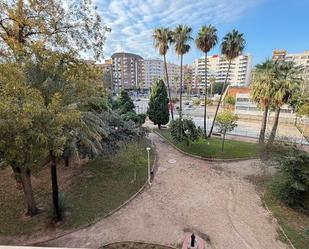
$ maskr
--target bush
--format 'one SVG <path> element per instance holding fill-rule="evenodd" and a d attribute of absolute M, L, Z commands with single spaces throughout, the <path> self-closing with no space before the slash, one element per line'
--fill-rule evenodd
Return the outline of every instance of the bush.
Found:
<path fill-rule="evenodd" d="M 298 150 L 295 148 L 291 148 L 279 157 L 276 158 L 278 165 L 280 171 L 278 175 L 273 179 L 272 186 L 273 191 L 278 198 L 283 202 L 288 205 L 294 207 L 298 207 L 309 211 L 309 172 L 308 168 L 309 162 L 309 157 L 308 153 Z"/>
<path fill-rule="evenodd" d="M 200 137 L 202 133 L 201 129 L 196 127 L 195 123 L 190 119 L 182 119 L 182 120 L 178 118 L 177 120 L 171 121 L 170 125 L 171 135 L 174 141 L 179 143 L 185 141 L 188 146 L 189 146 L 192 141 L 196 141 Z"/>
<path fill-rule="evenodd" d="M 123 120 L 127 121 L 131 120 L 135 123 L 140 126 L 144 123 L 146 118 L 146 114 L 136 114 L 133 110 L 132 112 L 128 112 L 120 116 L 124 119 Z"/>
<path fill-rule="evenodd" d="M 193 101 L 193 105 L 197 105 L 196 106 L 200 105 L 200 101 L 201 103 L 200 99 L 194 99 Z"/>

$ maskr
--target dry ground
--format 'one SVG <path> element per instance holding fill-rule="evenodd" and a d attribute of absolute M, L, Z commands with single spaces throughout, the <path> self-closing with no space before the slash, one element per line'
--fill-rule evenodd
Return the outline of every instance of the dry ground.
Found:
<path fill-rule="evenodd" d="M 105 244 L 118 241 L 129 241 L 136 240 L 176 246 L 181 245 L 186 232 L 193 230 L 208 236 L 210 240 L 207 248 L 228 249 L 275 249 L 288 248 L 278 240 L 277 225 L 264 208 L 254 185 L 247 180 L 248 176 L 263 174 L 269 170 L 257 160 L 228 163 L 220 163 L 208 162 L 183 155 L 161 140 L 157 135 L 151 134 L 152 139 L 156 145 L 158 157 L 158 172 L 151 187 L 146 190 L 128 205 L 109 217 L 100 221 L 94 225 L 62 237 L 44 244 L 44 246 L 79 247 L 97 248 Z"/>

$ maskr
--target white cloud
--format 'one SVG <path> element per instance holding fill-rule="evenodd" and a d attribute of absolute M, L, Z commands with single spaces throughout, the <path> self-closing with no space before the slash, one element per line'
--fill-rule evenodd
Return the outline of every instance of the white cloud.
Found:
<path fill-rule="evenodd" d="M 123 51 L 136 53 L 144 57 L 157 57 L 158 55 L 153 46 L 152 33 L 154 28 L 159 26 L 174 27 L 178 24 L 185 24 L 189 25 L 196 31 L 201 25 L 210 23 L 214 25 L 218 25 L 235 21 L 249 9 L 256 5 L 260 0 L 175 0 L 95 0 L 94 3 L 98 6 L 103 20 L 112 30 L 107 36 L 105 48 L 105 56 L 109 57 L 115 52 Z"/>

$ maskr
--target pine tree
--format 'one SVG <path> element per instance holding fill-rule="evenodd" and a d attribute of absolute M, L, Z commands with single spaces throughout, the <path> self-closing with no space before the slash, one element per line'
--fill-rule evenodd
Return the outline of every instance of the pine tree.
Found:
<path fill-rule="evenodd" d="M 127 91 L 122 90 L 120 94 L 119 101 L 120 110 L 121 114 L 124 114 L 130 112 L 134 112 L 135 106 L 132 99 L 130 97 Z"/>
<path fill-rule="evenodd" d="M 161 126 L 162 125 L 166 125 L 169 121 L 169 112 L 168 105 L 169 101 L 166 87 L 164 82 L 161 78 L 161 80 L 156 81 L 154 85 L 151 88 L 151 93 L 149 102 L 148 113 L 149 118 L 154 124 L 159 126 L 158 127 L 160 130 Z"/>

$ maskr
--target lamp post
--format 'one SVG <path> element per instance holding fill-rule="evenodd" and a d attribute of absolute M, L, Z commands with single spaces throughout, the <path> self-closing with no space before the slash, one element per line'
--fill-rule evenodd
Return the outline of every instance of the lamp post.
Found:
<path fill-rule="evenodd" d="M 150 179 L 150 152 L 151 148 L 149 147 L 147 147 L 146 150 L 147 150 L 148 162 L 148 184 L 150 185 L 151 184 Z"/>

